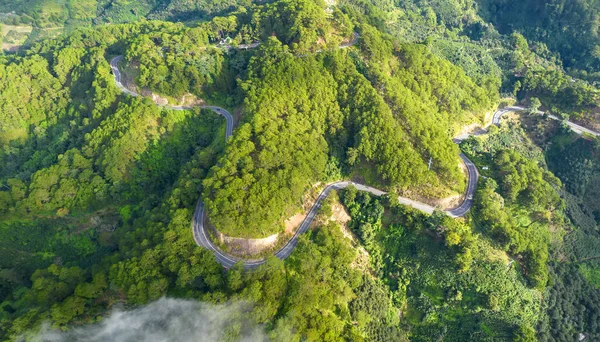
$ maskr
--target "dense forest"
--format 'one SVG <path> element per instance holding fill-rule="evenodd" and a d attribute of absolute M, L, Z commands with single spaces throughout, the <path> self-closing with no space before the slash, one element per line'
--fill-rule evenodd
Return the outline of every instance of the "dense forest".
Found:
<path fill-rule="evenodd" d="M 247 6 L 253 2 L 249 0 L 209 0 L 191 1 L 175 0 L 171 1 L 155 0 L 129 1 L 104 0 L 3 0 L 0 3 L 0 11 L 3 15 L 0 20 L 12 25 L 29 24 L 37 27 L 68 26 L 72 27 L 83 26 L 89 26 L 93 24 L 130 22 L 144 18 L 176 21 L 192 19 L 198 20 L 209 19 L 217 15 L 226 13 L 240 6 Z"/>
<path fill-rule="evenodd" d="M 563 341 L 599 339 L 600 287 L 600 141 L 572 133 L 565 124 L 534 115 L 515 116 L 458 145 L 451 140 L 468 126 L 487 124 L 498 103 L 522 103 L 589 124 L 597 107 L 594 4 L 581 1 L 571 4 L 498 1 L 353 0 L 199 1 L 0 1 L 0 21 L 9 25 L 31 25 L 39 29 L 65 25 L 66 33 L 54 39 L 30 40 L 20 51 L 0 54 L 0 340 L 38 341 L 48 329 L 57 334 L 107 322 L 111 310 L 141 307 L 166 296 L 223 305 L 242 302 L 235 322 L 224 331 L 224 340 L 248 340 L 246 324 L 258 325 L 268 339 L 279 341 Z M 317 184 L 351 179 L 389 191 L 390 196 L 378 197 L 349 188 L 331 193 L 318 212 L 315 222 L 286 261 L 270 256 L 265 264 L 250 272 L 239 264 L 226 271 L 209 251 L 195 245 L 190 226 L 198 199 L 203 198 L 211 224 L 229 236 L 258 238 L 284 231 L 284 221 L 302 210 L 307 193 Z M 458 153 L 465 153 L 482 173 L 471 212 L 457 220 L 437 211 L 430 216 L 397 203 L 397 193 L 438 200 L 464 192 L 466 181 Z M 172 110 L 153 102 L 158 95 L 175 105 L 192 96 L 197 103 L 220 105 L 233 113 L 237 124 L 232 137 L 225 141 L 225 121 L 209 109 Z M 128 86 L 147 96 L 133 97 L 121 93 L 114 82 L 109 61 L 119 55 Z M 253 50 L 236 47 L 260 42 Z M 542 24 L 562 20 L 573 25 Z M 356 36 L 356 44 L 340 50 Z"/>
<path fill-rule="evenodd" d="M 566 67 L 575 68 L 590 71 L 597 71 L 600 64 L 598 64 L 600 38 L 598 34 L 598 16 L 600 8 L 596 2 L 587 0 L 579 1 L 553 0 L 545 1 L 529 0 L 525 1 L 503 0 L 478 0 L 483 17 L 492 21 L 501 32 L 519 31 L 531 40 L 546 44 L 550 50 L 558 55 Z"/>

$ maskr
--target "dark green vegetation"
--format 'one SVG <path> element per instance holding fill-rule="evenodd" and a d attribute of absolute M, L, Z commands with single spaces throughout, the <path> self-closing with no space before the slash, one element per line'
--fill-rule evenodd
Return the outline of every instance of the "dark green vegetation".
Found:
<path fill-rule="evenodd" d="M 569 134 L 555 137 L 551 149 L 547 152 L 549 167 L 565 183 L 565 196 L 569 218 L 578 229 L 567 235 L 565 249 L 569 256 L 575 260 L 583 260 L 600 255 L 600 236 L 598 232 L 598 224 L 600 224 L 600 205 L 597 199 L 600 192 L 600 171 L 599 154 L 600 150 L 597 142 L 591 142 Z"/>
<path fill-rule="evenodd" d="M 460 69 L 413 44 L 393 45 L 393 40 L 365 22 L 357 21 L 337 10 L 327 17 L 320 3 L 281 1 L 262 7 L 253 7 L 251 15 L 241 12 L 191 28 L 178 24 L 147 22 L 79 30 L 64 38 L 37 43 L 20 54 L 3 57 L 0 66 L 0 163 L 1 267 L 0 288 L 2 339 L 13 339 L 48 321 L 56 327 L 93 322 L 116 303 L 142 304 L 166 295 L 220 302 L 237 298 L 253 301 L 260 322 L 265 322 L 273 336 L 287 341 L 290 330 L 299 338 L 325 340 L 338 338 L 396 340 L 406 335 L 398 329 L 399 316 L 390 301 L 385 287 L 377 280 L 350 266 L 356 253 L 335 226 L 326 226 L 305 237 L 286 264 L 275 260 L 253 274 L 234 270 L 225 274 L 210 252 L 196 247 L 188 226 L 199 194 L 204 191 L 214 222 L 221 223 L 239 200 L 238 187 L 251 186 L 250 191 L 241 191 L 244 211 L 233 218 L 248 221 L 256 214 L 267 215 L 242 232 L 233 224 L 229 231 L 250 236 L 262 233 L 254 227 L 279 231 L 277 223 L 298 208 L 304 191 L 316 181 L 371 169 L 376 171 L 363 175 L 375 183 L 391 187 L 443 187 L 442 193 L 463 187 L 455 147 L 449 142 L 451 130 L 437 129 L 437 123 L 478 121 L 498 95 L 468 78 Z M 128 63 L 139 65 L 139 85 L 175 98 L 188 91 L 208 101 L 242 106 L 241 123 L 232 140 L 223 146 L 224 121 L 209 110 L 173 111 L 162 109 L 147 99 L 122 96 L 113 82 L 108 62 L 116 54 L 125 54 Z M 233 44 L 264 40 L 260 48 L 242 53 L 213 47 L 227 35 Z M 337 45 L 350 39 L 353 28 L 365 35 L 358 48 L 339 50 Z M 451 88 L 462 92 L 458 99 L 437 100 Z M 381 81 L 398 88 L 381 94 L 376 87 Z M 432 171 L 426 172 L 429 156 L 435 161 Z M 247 18 L 265 16 L 259 25 Z M 281 11 L 280 19 L 266 21 Z"/>
<path fill-rule="evenodd" d="M 596 2 L 584 0 L 580 1 L 554 0 L 549 1 L 527 0 L 523 1 L 507 0 L 477 0 L 483 18 L 492 22 L 501 33 L 513 35 L 517 52 L 516 67 L 513 79 L 515 92 L 522 98 L 528 96 L 537 96 L 554 113 L 576 114 L 578 120 L 590 121 L 589 112 L 598 108 L 600 100 L 596 93 L 600 56 L 600 37 L 597 28 L 600 8 Z M 563 67 L 567 69 L 569 75 L 564 73 Z M 597 117 L 593 122 L 597 124 Z M 592 87 L 588 81 L 594 84 Z"/>
<path fill-rule="evenodd" d="M 483 175 L 495 177 L 497 184 L 489 178 L 478 194 L 480 201 L 475 212 L 483 231 L 505 245 L 510 253 L 520 253 L 516 260 L 523 265 L 526 276 L 532 285 L 547 277 L 548 283 L 544 292 L 543 312 L 537 327 L 537 338 L 541 341 L 566 341 L 578 339 L 580 333 L 590 340 L 598 339 L 598 306 L 600 265 L 597 260 L 600 252 L 598 201 L 600 169 L 598 141 L 583 139 L 563 127 L 556 128 L 544 123 L 544 118 L 533 119 L 530 134 L 538 144 L 545 147 L 545 153 L 526 137 L 521 128 L 511 123 L 491 132 L 486 138 L 467 141 L 462 148 L 476 157 L 480 164 L 491 166 Z M 561 199 L 557 202 L 556 192 L 559 182 L 548 171 L 554 173 L 563 185 L 559 192 Z M 548 272 L 541 264 L 548 258 Z"/>
<path fill-rule="evenodd" d="M 580 139 L 535 117 L 531 141 L 517 124 L 494 129 L 487 136 L 466 141 L 460 148 L 475 161 L 484 175 L 473 211 L 464 219 L 453 220 L 438 213 L 428 216 L 409 210 L 386 198 L 376 198 L 348 189 L 341 194 L 355 239 L 352 243 L 327 217 L 334 195 L 321 212 L 317 227 L 304 236 L 289 260 L 271 259 L 259 269 L 248 273 L 238 266 L 225 272 L 209 251 L 196 247 L 189 227 L 194 208 L 201 193 L 213 222 L 226 234 L 259 237 L 281 231 L 283 220 L 300 210 L 305 191 L 316 183 L 354 177 L 381 188 L 440 198 L 464 190 L 464 176 L 458 166 L 458 147 L 449 139 L 465 125 L 482 122 L 498 101 L 500 93 L 511 94 L 560 113 L 583 113 L 596 106 L 595 88 L 584 81 L 574 81 L 562 71 L 560 58 L 538 42 L 525 40 L 529 33 L 502 35 L 478 16 L 474 2 L 438 1 L 339 0 L 336 8 L 314 0 L 283 0 L 266 3 L 208 1 L 132 2 L 10 2 L 21 9 L 18 19 L 40 27 L 124 22 L 143 17 L 194 21 L 181 24 L 153 21 L 79 29 L 62 38 L 36 43 L 18 53 L 0 57 L 0 339 L 31 338 L 43 321 L 62 329 L 97 321 L 117 304 L 141 305 L 166 295 L 212 302 L 249 301 L 252 315 L 274 340 L 459 341 L 572 341 L 582 332 L 590 340 L 598 339 L 600 183 L 598 142 Z M 116 55 L 125 55 L 122 68 L 141 90 L 163 95 L 176 104 L 188 92 L 208 103 L 227 107 L 239 121 L 233 137 L 224 144 L 224 120 L 209 110 L 169 111 L 146 99 L 122 96 L 113 81 L 108 61 Z M 223 41 L 232 46 L 261 41 L 257 49 L 237 50 L 219 44 Z M 338 49 L 355 31 L 361 35 L 356 47 Z"/>
<path fill-rule="evenodd" d="M 239 6 L 251 4 L 251 0 L 198 0 L 194 1 L 172 0 L 167 1 L 157 0 L 125 1 L 111 0 L 0 0 L 0 10 L 3 14 L 1 20 L 6 23 L 15 25 L 22 24 L 29 24 L 35 27 L 61 26 L 65 25 L 73 27 L 82 26 L 88 26 L 93 24 L 130 22 L 144 18 L 169 20 L 176 21 L 194 19 L 209 19 L 216 15 L 230 11 Z"/>
<path fill-rule="evenodd" d="M 470 139 L 461 146 L 477 163 L 487 179 L 483 179 L 475 199 L 476 204 L 469 220 L 451 220 L 441 213 L 428 217 L 406 209 L 387 198 L 381 199 L 350 189 L 343 191 L 341 197 L 353 220 L 349 225 L 369 253 L 373 271 L 391 291 L 393 302 L 404 314 L 400 325 L 409 335 L 411 340 L 435 340 L 462 341 L 467 340 L 566 341 L 578 339 L 580 333 L 592 340 L 598 338 L 598 310 L 600 291 L 600 275 L 597 208 L 598 142 L 581 139 L 568 131 L 558 131 L 556 137 L 546 143 L 551 148 L 545 153 L 530 140 L 518 125 L 506 123 L 483 138 Z M 565 185 L 553 175 L 550 170 L 556 173 Z"/>
<path fill-rule="evenodd" d="M 547 2 L 540 1 L 490 0 L 460 1 L 449 0 L 441 1 L 426 1 L 414 0 L 395 2 L 390 0 L 360 1 L 346 0 L 353 9 L 368 14 L 372 23 L 401 42 L 416 42 L 426 45 L 432 53 L 448 60 L 464 69 L 467 75 L 480 84 L 487 84 L 490 89 L 500 85 L 502 94 L 516 96 L 519 101 L 532 96 L 540 97 L 545 109 L 549 109 L 556 114 L 575 114 L 578 119 L 590 120 L 590 112 L 597 108 L 600 100 L 595 92 L 595 82 L 599 79 L 592 69 L 580 66 L 565 73 L 563 67 L 573 67 L 565 60 L 571 58 L 562 52 L 558 53 L 552 48 L 567 49 L 573 53 L 580 53 L 586 50 L 573 45 L 584 44 L 589 51 L 594 50 L 597 43 L 597 31 L 593 23 L 597 21 L 597 13 L 590 1 L 570 1 L 559 0 Z M 553 19 L 539 15 L 540 10 L 547 12 Z M 596 57 L 589 57 L 587 60 L 598 62 Z M 570 18 L 568 13 L 578 13 Z M 499 18 L 489 22 L 490 18 Z M 524 24 L 528 29 L 521 29 Z M 593 40 L 588 35 L 595 35 Z"/>
<path fill-rule="evenodd" d="M 482 341 L 487 340 L 510 341 L 526 332 L 533 332 L 539 317 L 541 305 L 541 292 L 526 286 L 519 265 L 508 260 L 509 256 L 474 230 L 472 221 L 454 220 L 441 213 L 427 216 L 390 202 L 389 199 L 375 198 L 351 188 L 342 192 L 341 197 L 352 217 L 351 227 L 369 254 L 374 272 L 390 292 L 393 305 L 402 312 L 400 325 L 404 331 L 409 331 L 410 341 Z"/>
<path fill-rule="evenodd" d="M 437 108 L 433 105 L 427 111 L 419 99 L 435 96 L 425 93 L 421 95 L 402 84 L 415 75 L 403 70 L 404 76 L 390 77 L 385 80 L 397 84 L 388 101 L 377 93 L 344 51 L 340 51 L 297 59 L 277 42 L 269 42 L 261 49 L 260 62 L 249 66 L 249 80 L 242 85 L 246 92 L 247 123 L 241 125 L 214 173 L 204 182 L 206 203 L 211 219 L 222 232 L 233 235 L 264 236 L 277 232 L 285 219 L 296 211 L 306 189 L 317 180 L 324 178 L 329 162 L 341 166 L 343 173 L 352 173 L 353 169 L 374 168 L 374 174 L 369 177 L 370 184 L 392 188 L 430 185 L 424 192 L 440 196 L 435 190 L 441 184 L 460 189 L 462 176 L 457 167 L 457 151 L 450 139 L 449 132 L 437 123 L 451 121 L 445 116 L 459 116 L 460 112 L 435 114 Z M 435 60 L 421 49 L 408 46 L 396 51 L 397 57 L 383 44 L 381 53 L 387 53 L 389 58 L 404 58 L 408 65 L 429 58 Z M 430 156 L 434 158 L 436 174 L 427 171 L 425 160 Z M 364 35 L 365 45 L 373 43 L 368 49 L 374 52 L 378 39 Z M 438 61 L 437 70 L 452 69 L 451 65 Z M 434 90 L 447 85 L 430 78 Z M 284 86 L 292 90 L 287 93 L 274 91 Z M 463 73 L 454 67 L 454 71 L 467 82 Z M 474 84 L 466 83 L 478 90 Z M 426 73 L 421 76 L 427 81 Z"/>
<path fill-rule="evenodd" d="M 521 1 L 511 0 L 478 0 L 483 17 L 493 22 L 500 32 L 520 31 L 529 39 L 546 45 L 557 57 L 561 59 L 566 67 L 598 72 L 600 65 L 598 59 L 600 51 L 600 37 L 597 29 L 600 8 L 596 2 L 588 0 L 575 1 L 561 0 L 552 0 L 548 1 L 530 0 Z"/>
<path fill-rule="evenodd" d="M 318 54 L 308 54 L 298 58 L 294 52 L 311 50 L 310 45 L 302 40 L 288 47 L 274 40 L 266 40 L 248 66 L 248 79 L 240 84 L 245 96 L 243 121 L 218 165 L 204 182 L 204 197 L 211 220 L 222 233 L 235 236 L 262 237 L 281 231 L 285 219 L 297 211 L 307 188 L 317 181 L 329 178 L 326 172 L 336 166 L 345 175 L 373 170 L 362 175 L 371 184 L 395 190 L 413 188 L 426 195 L 440 197 L 454 190 L 462 190 L 464 176 L 459 170 L 457 160 L 458 149 L 451 141 L 451 125 L 483 121 L 481 113 L 490 108 L 498 94 L 478 85 L 459 68 L 430 54 L 425 48 L 406 43 L 395 47 L 390 38 L 366 23 L 360 23 L 356 28 L 361 34 L 358 52 L 334 49 Z M 316 12 L 307 6 L 301 8 L 308 16 Z M 426 162 L 431 156 L 434 167 L 428 172 Z M 328 27 L 324 24 L 315 27 Z"/>
<path fill-rule="evenodd" d="M 472 138 L 464 143 L 463 150 L 474 159 L 478 160 L 480 165 L 489 165 L 491 178 L 481 180 L 477 195 L 477 202 L 474 208 L 475 216 L 480 229 L 494 238 L 503 249 L 514 255 L 518 255 L 526 270 L 527 278 L 531 285 L 543 291 L 548 279 L 546 264 L 548 257 L 548 246 L 552 235 L 560 236 L 560 232 L 568 228 L 569 224 L 564 211 L 564 204 L 558 195 L 562 184 L 551 172 L 547 171 L 539 149 L 524 137 L 522 132 L 516 131 L 504 124 L 499 130 L 494 130 L 488 135 L 481 138 Z M 521 150 L 512 150 L 512 144 L 521 144 Z"/>
<path fill-rule="evenodd" d="M 564 196 L 568 215 L 575 228 L 565 236 L 564 245 L 559 252 L 558 260 L 549 264 L 553 281 L 548 291 L 547 316 L 540 324 L 540 341 L 559 341 L 575 339 L 582 332 L 590 341 L 600 338 L 599 316 L 600 308 L 600 258 L 600 236 L 599 232 L 600 220 L 600 207 L 598 201 L 600 190 L 600 144 L 596 141 L 590 141 L 579 138 L 567 132 L 553 138 L 551 147 L 547 154 L 549 168 L 566 184 Z"/>

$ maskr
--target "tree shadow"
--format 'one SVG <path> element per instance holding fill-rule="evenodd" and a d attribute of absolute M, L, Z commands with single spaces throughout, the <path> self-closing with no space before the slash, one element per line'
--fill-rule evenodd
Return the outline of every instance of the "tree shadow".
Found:
<path fill-rule="evenodd" d="M 166 109 L 162 110 L 162 118 L 166 121 L 168 117 L 179 117 L 181 120 L 169 127 L 165 127 L 165 131 L 158 140 L 149 146 L 138 158 L 127 182 L 121 187 L 125 200 L 142 208 L 148 209 L 158 205 L 177 180 L 183 168 L 195 155 L 199 153 L 199 177 L 203 178 L 210 167 L 216 163 L 217 156 L 223 152 L 225 144 L 225 121 L 223 117 L 208 109 L 195 108 L 184 112 Z M 200 193 L 200 182 L 196 183 L 198 197 Z"/>

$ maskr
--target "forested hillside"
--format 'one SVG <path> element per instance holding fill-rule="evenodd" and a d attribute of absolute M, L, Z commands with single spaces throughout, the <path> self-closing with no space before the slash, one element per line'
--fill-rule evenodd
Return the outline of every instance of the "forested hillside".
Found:
<path fill-rule="evenodd" d="M 505 96 L 514 96 L 520 101 L 533 97 L 540 98 L 543 107 L 558 115 L 569 116 L 595 128 L 599 121 L 596 113 L 599 105 L 596 86 L 599 79 L 593 68 L 569 63 L 570 58 L 575 61 L 572 55 L 585 53 L 586 49 L 593 50 L 596 39 L 588 36 L 595 34 L 593 5 L 586 5 L 580 1 L 562 5 L 558 4 L 508 1 L 404 1 L 397 3 L 390 0 L 367 1 L 353 0 L 344 0 L 352 10 L 366 14 L 373 25 L 391 35 L 399 41 L 423 44 L 434 54 L 450 61 L 464 70 L 466 74 L 479 84 L 492 89 L 499 87 Z M 567 15 L 573 11 L 581 14 L 558 20 L 537 13 L 541 8 L 555 16 Z M 578 58 L 578 62 L 593 61 L 594 57 Z M 570 54 L 555 49 L 569 49 Z M 490 14 L 492 10 L 496 13 L 493 21 Z M 574 44 L 587 44 L 584 49 Z M 530 3 L 535 9 L 528 8 Z"/>
<path fill-rule="evenodd" d="M 497 98 L 497 92 L 480 87 L 460 69 L 429 54 L 426 50 L 410 45 L 394 47 L 390 38 L 365 22 L 355 27 L 361 34 L 359 54 L 334 51 L 297 57 L 294 52 L 312 50 L 310 41 L 317 42 L 313 35 L 300 35 L 290 49 L 273 40 L 268 40 L 257 52 L 248 67 L 248 78 L 241 86 L 244 92 L 244 120 L 221 161 L 204 183 L 204 197 L 211 220 L 222 233 L 235 236 L 263 237 L 280 231 L 284 220 L 298 210 L 304 191 L 318 180 L 333 180 L 332 167 L 345 175 L 367 169 L 375 171 L 362 174 L 369 182 L 395 190 L 419 187 L 424 195 L 440 197 L 462 188 L 464 175 L 459 171 L 457 159 L 458 150 L 450 139 L 454 131 L 450 126 L 483 121 L 483 115 Z M 310 24 L 319 31 L 328 24 L 314 24 L 326 17 L 316 16 Z M 308 6 L 298 6 L 304 17 L 317 13 Z M 431 157 L 434 168 L 427 170 L 426 161 Z M 454 96 L 446 98 L 451 86 Z M 302 141 L 312 141 L 306 146 Z"/>
<path fill-rule="evenodd" d="M 533 341 L 534 328 L 539 318 L 542 301 L 541 293 L 523 283 L 520 269 L 501 248 L 475 229 L 475 221 L 454 220 L 441 213 L 427 216 L 382 198 L 374 198 L 351 188 L 341 193 L 341 197 L 351 216 L 350 228 L 358 237 L 369 255 L 373 271 L 391 291 L 392 302 L 403 312 L 400 327 L 410 332 L 410 341 L 427 341 L 436 340 L 459 341 L 470 340 Z"/>
<path fill-rule="evenodd" d="M 247 331 L 256 326 L 267 339 L 280 341 L 546 341 L 597 340 L 599 336 L 600 258 L 600 155 L 598 139 L 573 134 L 564 123 L 529 114 L 510 116 L 484 134 L 456 144 L 451 140 L 466 127 L 486 126 L 499 103 L 526 102 L 531 113 L 540 106 L 556 114 L 592 123 L 598 99 L 592 72 L 595 66 L 584 52 L 558 55 L 541 29 L 530 31 L 502 21 L 489 2 L 360 0 L 192 1 L 0 1 L 0 21 L 46 27 L 66 24 L 69 28 L 61 37 L 28 43 L 21 51 L 0 55 L 0 340 L 70 340 L 59 331 L 86 331 L 88 324 L 108 324 L 111 310 L 141 307 L 166 296 L 234 307 L 234 318 L 222 332 L 223 340 L 252 340 Z M 211 251 L 198 246 L 190 227 L 199 198 L 205 204 L 207 220 L 224 234 L 255 239 L 284 231 L 284 221 L 306 208 L 307 192 L 339 180 L 351 180 L 389 191 L 389 196 L 378 197 L 349 188 L 331 193 L 316 212 L 315 221 L 286 260 L 270 257 L 258 268 L 246 271 L 241 262 L 225 271 Z M 466 182 L 459 151 L 470 157 L 482 174 L 470 213 L 455 219 L 438 210 L 429 216 L 398 203 L 397 193 L 432 201 L 464 193 Z M 195 105 L 219 105 L 233 114 L 236 129 L 226 141 L 226 121 L 210 109 L 168 107 L 157 103 L 183 104 L 186 99 Z M 125 85 L 143 96 L 128 96 L 117 87 L 109 62 L 118 55 Z M 565 25 L 561 38 L 579 44 L 573 28 Z M 564 65 L 588 70 L 565 73 Z M 577 22 L 587 28 L 593 19 Z"/>
<path fill-rule="evenodd" d="M 540 341 L 560 341 L 572 339 L 579 331 L 591 340 L 600 338 L 599 319 L 598 313 L 600 290 L 599 278 L 600 270 L 599 258 L 600 254 L 600 237 L 597 230 L 600 225 L 600 212 L 597 199 L 600 192 L 600 146 L 599 142 L 580 138 L 567 131 L 563 131 L 552 138 L 552 144 L 546 155 L 549 167 L 562 181 L 565 186 L 564 198 L 568 215 L 574 227 L 565 237 L 564 243 L 557 252 L 558 256 L 550 265 L 551 276 L 554 280 L 548 291 L 547 316 L 540 322 Z"/>
<path fill-rule="evenodd" d="M 3 0 L 0 3 L 1 20 L 12 25 L 30 24 L 36 27 L 61 26 L 65 25 L 73 27 L 105 23 L 121 23 L 135 21 L 143 18 L 156 19 L 166 19 L 175 21 L 209 19 L 216 15 L 226 13 L 239 6 L 248 6 L 252 0 L 207 0 L 189 1 L 177 0 L 169 1 L 153 0 L 131 1 L 100 0 Z"/>
<path fill-rule="evenodd" d="M 336 277 L 325 281 L 322 295 L 312 292 L 306 254 L 322 269 L 317 245 L 328 253 L 338 250 L 330 245 L 348 243 L 315 232 L 313 242 L 306 237 L 286 265 L 304 270 L 285 281 L 286 294 L 265 287 L 264 296 L 249 290 L 259 279 L 285 279 L 271 272 L 284 272 L 281 261 L 269 263 L 261 271 L 236 278 L 231 270 L 226 279 L 210 253 L 195 246 L 188 227 L 194 205 L 203 191 L 211 220 L 225 232 L 253 237 L 281 229 L 281 222 L 299 208 L 302 195 L 313 183 L 356 175 L 390 188 L 420 187 L 434 197 L 463 189 L 462 174 L 458 169 L 457 148 L 448 141 L 460 123 L 481 122 L 483 112 L 490 109 L 498 93 L 478 85 L 455 66 L 414 45 L 394 46 L 392 38 L 348 13 L 335 9 L 327 16 L 323 5 L 308 0 L 301 2 L 281 1 L 190 27 L 162 22 L 147 22 L 79 30 L 66 38 L 39 42 L 21 54 L 4 56 L 1 67 L 1 176 L 2 254 L 7 256 L 2 265 L 2 336 L 11 340 L 50 319 L 55 327 L 91 322 L 115 303 L 143 304 L 167 294 L 219 302 L 237 297 L 255 302 L 260 322 L 282 321 L 280 330 L 293 325 L 298 337 L 347 336 L 378 336 L 378 328 L 398 336 L 405 336 L 387 318 L 376 327 L 354 329 L 345 313 L 318 327 L 307 323 L 317 312 L 316 299 L 325 308 L 346 307 L 356 298 L 367 304 L 373 288 L 383 302 L 386 288 L 357 272 L 345 281 Z M 174 98 L 190 92 L 207 102 L 225 103 L 241 110 L 240 124 L 231 140 L 223 146 L 224 122 L 209 110 L 177 111 L 162 109 L 147 99 L 122 96 L 113 81 L 108 61 L 117 54 L 125 54 L 124 64 L 137 66 L 136 86 Z M 334 261 L 331 274 L 346 272 L 354 256 L 346 246 L 345 257 L 323 257 Z M 261 47 L 245 52 L 216 45 L 227 36 L 233 45 L 261 40 Z M 378 312 L 352 304 L 353 320 L 368 322 L 365 314 L 390 318 L 386 311 Z M 340 43 L 351 40 L 353 30 L 364 36 L 357 48 L 338 50 Z M 441 98 L 450 87 L 462 94 L 457 98 Z M 325 226 L 321 230 L 338 237 L 339 229 Z M 392 93 L 377 90 L 386 85 L 398 88 Z M 411 82 L 410 73 L 418 73 L 420 83 Z M 426 162 L 431 156 L 435 164 L 428 172 Z M 258 25 L 249 18 L 265 17 Z M 274 13 L 286 14 L 274 20 Z M 373 65 L 386 65 L 383 71 Z"/>
<path fill-rule="evenodd" d="M 401 76 L 392 75 L 388 82 L 396 82 L 394 98 L 386 101 L 358 71 L 348 55 L 343 51 L 298 59 L 275 42 L 268 42 L 249 66 L 249 80 L 242 86 L 246 92 L 245 108 L 249 122 L 241 126 L 225 154 L 223 162 L 204 183 L 206 189 L 204 195 L 211 219 L 220 231 L 236 236 L 243 234 L 261 237 L 277 232 L 285 219 L 293 214 L 306 189 L 317 180 L 335 177 L 324 173 L 328 164 L 340 168 L 342 173 L 351 173 L 353 169 L 374 169 L 374 175 L 368 175 L 370 183 L 392 188 L 425 187 L 426 194 L 435 196 L 446 195 L 448 191 L 440 191 L 440 186 L 460 188 L 463 176 L 458 169 L 457 148 L 451 143 L 449 122 L 460 122 L 464 110 L 442 111 L 437 107 L 443 100 L 424 105 L 421 99 L 435 99 L 434 94 L 428 94 L 421 88 L 409 89 L 414 83 L 404 86 Z M 373 37 L 364 34 L 363 39 L 370 64 L 385 57 L 398 63 L 403 58 L 407 66 L 429 57 L 423 50 L 391 50 L 379 34 L 372 30 Z M 439 73 L 455 71 L 458 80 L 465 80 L 465 88 L 471 86 L 475 92 L 465 93 L 465 101 L 476 103 L 480 112 L 491 105 L 491 99 L 456 67 L 445 65 L 440 62 Z M 435 83 L 434 78 L 422 73 L 424 80 L 433 80 L 431 87 L 434 92 L 445 85 Z M 428 156 L 433 158 L 436 166 L 428 172 L 426 162 Z M 456 98 L 458 108 L 470 106 Z M 284 87 L 291 90 L 287 93 L 272 91 Z M 344 89 L 343 93 L 336 93 L 335 89 Z M 302 141 L 311 141 L 311 145 L 304 145 Z M 374 29 L 367 27 L 363 32 Z"/>
<path fill-rule="evenodd" d="M 495 24 L 499 31 L 504 32 L 519 31 L 531 40 L 546 44 L 550 50 L 557 54 L 566 67 L 592 71 L 597 71 L 600 66 L 598 59 L 600 51 L 600 38 L 598 34 L 598 16 L 600 8 L 595 1 L 578 1 L 556 0 L 547 1 L 529 0 L 525 1 L 503 0 L 480 0 L 479 2 L 482 16 Z"/>

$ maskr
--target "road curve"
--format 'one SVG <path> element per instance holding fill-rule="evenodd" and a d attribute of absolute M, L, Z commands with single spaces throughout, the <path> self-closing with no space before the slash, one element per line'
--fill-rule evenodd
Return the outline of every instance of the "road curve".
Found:
<path fill-rule="evenodd" d="M 216 113 L 225 117 L 226 121 L 226 139 L 232 135 L 234 122 L 233 117 L 228 111 L 220 107 L 216 106 L 205 105 L 197 106 L 176 106 L 166 105 L 162 107 L 174 110 L 187 110 L 192 109 L 196 107 L 209 109 Z M 124 56 L 120 55 L 113 58 L 110 62 L 110 66 L 112 70 L 115 82 L 118 88 L 128 95 L 137 97 L 142 95 L 130 90 L 122 84 L 122 78 L 121 73 L 118 68 L 118 64 Z"/>
<path fill-rule="evenodd" d="M 212 242 L 204 225 L 205 209 L 203 202 L 199 199 L 193 216 L 192 225 L 193 236 L 196 244 L 213 252 L 218 262 L 227 269 L 241 261 L 246 269 L 253 269 L 263 264 L 266 260 L 247 260 L 234 257 L 224 252 Z M 377 196 L 388 194 L 386 192 L 366 185 L 347 181 L 340 181 L 328 185 L 324 188 L 291 239 L 280 249 L 275 253 L 276 257 L 282 260 L 290 256 L 297 244 L 299 236 L 308 230 L 318 211 L 322 202 L 332 190 L 340 190 L 352 185 L 359 190 L 368 192 Z M 464 200 L 458 207 L 444 212 L 451 217 L 462 217 L 470 210 L 473 204 L 473 197 L 477 189 L 479 175 L 476 166 L 461 152 L 460 157 L 467 169 L 468 182 Z M 115 84 L 125 93 L 132 96 L 142 96 L 137 93 L 126 88 L 121 81 L 121 74 L 118 68 L 118 63 L 123 56 L 117 56 L 111 60 L 110 65 L 114 75 Z M 227 110 L 216 106 L 198 106 L 209 109 L 224 117 L 227 121 L 225 139 L 229 138 L 232 134 L 233 128 L 233 117 Z M 430 214 L 437 210 L 433 206 L 403 197 L 398 198 L 400 203 Z M 492 124 L 499 125 L 503 115 L 509 112 L 526 110 L 526 108 L 517 106 L 510 106 L 496 111 L 493 116 Z M 600 134 L 575 124 L 568 122 L 569 126 L 577 133 L 586 132 L 600 137 Z M 186 106 L 163 106 L 175 110 L 185 110 L 194 108 Z M 339 48 L 344 48 L 356 44 L 359 34 L 355 34 L 353 41 Z M 468 135 L 454 141 L 459 142 Z M 554 119 L 559 119 L 550 115 Z"/>

